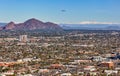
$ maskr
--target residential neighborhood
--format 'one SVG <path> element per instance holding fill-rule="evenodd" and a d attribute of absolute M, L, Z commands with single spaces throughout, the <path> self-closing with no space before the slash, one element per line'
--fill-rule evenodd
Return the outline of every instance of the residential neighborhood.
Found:
<path fill-rule="evenodd" d="M 96 32 L 98 33 L 93 32 L 91 33 L 83 31 L 79 33 L 75 33 L 71 32 L 66 34 L 67 35 L 55 36 L 38 36 L 38 37 L 26 35 L 21 35 L 14 37 L 0 38 L 0 75 L 3 76 L 119 76 L 120 74 L 120 43 L 119 36 L 120 38 L 120 34 L 119 30 L 116 34 L 112 34 L 116 31 L 106 32 L 108 33 L 100 32 Z"/>

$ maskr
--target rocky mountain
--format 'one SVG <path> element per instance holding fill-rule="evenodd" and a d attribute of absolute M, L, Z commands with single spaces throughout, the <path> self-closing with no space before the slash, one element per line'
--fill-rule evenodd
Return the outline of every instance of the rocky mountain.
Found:
<path fill-rule="evenodd" d="M 8 30 L 10 30 L 14 28 L 15 27 L 15 23 L 13 22 L 8 23 L 7 25 L 3 27 L 3 29 Z"/>
<path fill-rule="evenodd" d="M 50 22 L 43 22 L 33 18 L 28 20 L 23 23 L 16 24 L 13 22 L 11 22 L 2 27 L 1 26 L 1 30 L 38 30 L 36 29 L 45 30 L 62 30 L 62 28 L 58 25 L 54 23 Z"/>

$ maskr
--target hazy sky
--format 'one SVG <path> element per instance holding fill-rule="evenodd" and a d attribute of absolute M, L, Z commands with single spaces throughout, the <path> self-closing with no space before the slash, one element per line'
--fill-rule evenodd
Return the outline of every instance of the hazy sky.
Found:
<path fill-rule="evenodd" d="M 36 18 L 43 21 L 47 22 L 48 21 L 59 23 L 78 23 L 84 21 L 90 21 L 105 22 L 109 22 L 120 23 L 120 0 L 0 0 L 0 22 L 8 22 L 13 21 L 18 22 L 22 22 L 28 19 L 32 18 Z"/>

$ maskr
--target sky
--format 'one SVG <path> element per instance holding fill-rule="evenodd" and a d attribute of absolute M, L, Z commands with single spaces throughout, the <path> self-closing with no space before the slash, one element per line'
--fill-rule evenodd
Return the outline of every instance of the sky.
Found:
<path fill-rule="evenodd" d="M 0 22 L 8 22 L 12 21 L 17 22 L 23 22 L 28 19 L 33 18 L 39 19 L 40 20 L 44 22 L 49 22 L 47 21 L 58 23 L 65 23 L 69 24 L 76 23 L 76 24 L 81 23 L 100 23 L 120 23 L 120 0 L 0 0 Z"/>

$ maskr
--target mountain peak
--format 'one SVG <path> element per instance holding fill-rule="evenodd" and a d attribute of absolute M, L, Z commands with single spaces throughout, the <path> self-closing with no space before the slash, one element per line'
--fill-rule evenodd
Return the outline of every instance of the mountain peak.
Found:
<path fill-rule="evenodd" d="M 10 30 L 14 28 L 15 27 L 15 23 L 11 21 L 12 22 L 10 22 L 4 27 L 3 28 L 7 30 Z"/>
<path fill-rule="evenodd" d="M 24 22 L 43 22 L 38 20 L 39 19 L 32 18 L 30 19 L 29 19 L 26 21 Z"/>
<path fill-rule="evenodd" d="M 16 24 L 12 21 L 7 24 Z"/>
<path fill-rule="evenodd" d="M 58 25 L 54 23 L 50 22 L 47 22 L 45 23 L 34 18 L 30 18 L 32 19 L 29 19 L 23 23 L 16 24 L 13 22 L 8 23 L 3 29 L 4 30 L 37 30 L 35 29 L 44 30 L 56 30 L 57 28 L 57 30 L 61 29 L 59 30 L 63 29 Z"/>

